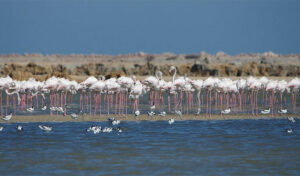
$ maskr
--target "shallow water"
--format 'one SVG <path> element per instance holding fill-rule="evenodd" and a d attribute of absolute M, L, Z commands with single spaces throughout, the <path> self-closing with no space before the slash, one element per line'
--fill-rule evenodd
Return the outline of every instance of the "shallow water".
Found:
<path fill-rule="evenodd" d="M 54 127 L 52 132 L 43 132 L 37 127 L 39 123 L 23 123 L 24 131 L 16 132 L 17 123 L 3 124 L 4 130 L 0 134 L 0 167 L 1 175 L 100 175 L 114 175 L 118 174 L 129 175 L 298 175 L 300 171 L 300 129 L 299 120 L 294 124 L 285 119 L 262 120 L 237 120 L 203 121 L 177 121 L 171 126 L 166 121 L 146 122 L 121 122 L 120 126 L 124 129 L 123 133 L 114 132 L 94 134 L 84 132 L 90 125 L 110 126 L 107 122 L 91 123 L 84 122 L 76 123 L 43 123 Z M 289 128 L 293 129 L 292 135 L 285 132 Z"/>

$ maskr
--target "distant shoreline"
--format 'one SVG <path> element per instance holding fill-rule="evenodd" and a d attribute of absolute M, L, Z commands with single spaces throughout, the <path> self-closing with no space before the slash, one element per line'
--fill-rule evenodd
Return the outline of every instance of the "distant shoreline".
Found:
<path fill-rule="evenodd" d="M 250 114 L 239 114 L 221 115 L 223 116 L 214 114 L 210 116 L 205 114 L 197 115 L 184 115 L 181 117 L 174 115 L 167 115 L 163 117 L 157 115 L 153 117 L 146 115 L 141 115 L 137 117 L 130 115 L 125 116 L 121 115 L 113 115 L 115 114 L 109 115 L 106 114 L 101 116 L 97 115 L 93 115 L 79 116 L 76 120 L 71 118 L 69 115 L 65 116 L 61 115 L 40 115 L 28 116 L 24 116 L 16 115 L 18 116 L 13 116 L 11 120 L 9 121 L 0 120 L 0 123 L 18 123 L 37 122 L 41 122 L 39 123 L 46 122 L 100 122 L 107 121 L 107 118 L 112 117 L 119 120 L 124 121 L 165 121 L 173 117 L 175 121 L 190 120 L 233 120 L 254 119 L 280 119 L 290 117 L 294 117 L 298 114 L 290 114 L 282 115 L 278 114 L 270 115 L 272 114 L 264 115 L 257 115 L 253 116 Z"/>

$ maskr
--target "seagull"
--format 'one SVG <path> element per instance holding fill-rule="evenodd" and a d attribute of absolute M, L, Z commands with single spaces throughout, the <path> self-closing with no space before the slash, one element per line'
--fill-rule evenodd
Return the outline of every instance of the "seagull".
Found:
<path fill-rule="evenodd" d="M 136 115 L 134 116 L 139 116 L 140 115 L 140 111 L 138 110 L 137 111 L 136 110 L 134 114 Z"/>
<path fill-rule="evenodd" d="M 38 126 L 41 130 L 46 131 L 51 131 L 52 129 L 52 127 L 43 125 L 40 125 Z"/>
<path fill-rule="evenodd" d="M 4 128 L 5 127 L 0 126 L 0 132 L 2 132 Z"/>
<path fill-rule="evenodd" d="M 166 115 L 166 112 L 164 111 L 159 114 L 159 115 L 163 117 L 167 116 Z"/>
<path fill-rule="evenodd" d="M 293 130 L 291 129 L 287 129 L 287 133 L 291 134 L 292 132 L 293 134 Z"/>
<path fill-rule="evenodd" d="M 155 112 L 151 111 L 152 112 L 148 112 L 148 115 L 152 117 L 153 116 L 155 115 Z"/>
<path fill-rule="evenodd" d="M 270 112 L 270 108 L 267 109 L 263 110 L 262 109 L 261 114 L 269 114 Z"/>
<path fill-rule="evenodd" d="M 70 115 L 72 119 L 77 119 L 78 117 L 79 116 L 75 113 L 73 113 L 71 114 Z"/>
<path fill-rule="evenodd" d="M 47 107 L 46 105 L 42 107 L 41 110 L 44 111 L 48 108 Z"/>
<path fill-rule="evenodd" d="M 12 113 L 10 113 L 10 114 L 3 117 L 2 119 L 6 121 L 9 121 L 12 117 Z"/>
<path fill-rule="evenodd" d="M 222 114 L 229 114 L 231 112 L 231 108 L 229 106 L 229 108 L 221 111 Z"/>
<path fill-rule="evenodd" d="M 181 117 L 182 116 L 182 112 L 179 110 L 174 112 L 176 113 L 175 114 L 180 116 Z"/>
<path fill-rule="evenodd" d="M 170 125 L 174 123 L 175 122 L 174 118 L 172 118 L 168 120 L 168 122 Z"/>
<path fill-rule="evenodd" d="M 122 131 L 121 127 L 117 127 L 117 131 L 120 133 L 122 133 Z"/>
<path fill-rule="evenodd" d="M 23 127 L 19 125 L 17 127 L 17 131 L 19 131 L 19 132 L 23 130 Z"/>
<path fill-rule="evenodd" d="M 293 123 L 295 123 L 295 119 L 292 117 L 288 117 L 288 120 L 292 122 Z"/>
<path fill-rule="evenodd" d="M 112 123 L 112 125 L 116 125 L 120 124 L 120 120 L 114 120 L 110 123 Z"/>
<path fill-rule="evenodd" d="M 101 131 L 104 132 L 110 133 L 112 130 L 112 128 L 106 127 Z"/>
<path fill-rule="evenodd" d="M 32 106 L 32 107 L 27 109 L 27 112 L 33 112 L 34 110 L 34 106 Z"/>
<path fill-rule="evenodd" d="M 281 114 L 286 114 L 287 113 L 287 109 L 281 109 L 277 112 Z"/>

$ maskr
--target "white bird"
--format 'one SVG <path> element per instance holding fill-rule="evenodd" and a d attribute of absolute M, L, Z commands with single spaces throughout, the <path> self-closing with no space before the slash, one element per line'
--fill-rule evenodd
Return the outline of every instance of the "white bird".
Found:
<path fill-rule="evenodd" d="M 43 125 L 40 125 L 38 126 L 41 130 L 46 131 L 51 131 L 52 129 L 52 127 Z"/>
<path fill-rule="evenodd" d="M 110 133 L 112 130 L 112 128 L 106 127 L 101 131 L 103 132 Z"/>
<path fill-rule="evenodd" d="M 164 111 L 159 114 L 159 115 L 163 117 L 167 116 L 166 115 L 166 112 Z"/>
<path fill-rule="evenodd" d="M 261 114 L 269 114 L 270 112 L 270 108 L 267 109 L 263 110 L 262 109 Z"/>
<path fill-rule="evenodd" d="M 180 116 L 181 117 L 182 116 L 182 112 L 179 110 L 174 112 L 176 113 L 175 114 Z"/>
<path fill-rule="evenodd" d="M 48 108 L 47 107 L 46 105 L 42 107 L 41 110 L 44 111 Z"/>
<path fill-rule="evenodd" d="M 120 133 L 122 133 L 122 131 L 121 127 L 117 127 L 117 131 Z"/>
<path fill-rule="evenodd" d="M 148 115 L 152 117 L 153 116 L 155 115 L 155 112 L 151 111 L 152 112 L 148 112 Z"/>
<path fill-rule="evenodd" d="M 0 126 L 0 132 L 2 132 L 4 128 L 5 127 Z"/>
<path fill-rule="evenodd" d="M 32 105 L 32 107 L 27 109 L 27 112 L 33 112 L 34 111 L 34 107 Z"/>
<path fill-rule="evenodd" d="M 198 110 L 196 114 L 197 115 L 199 115 L 201 112 L 201 108 L 198 108 Z"/>
<path fill-rule="evenodd" d="M 287 113 L 287 109 L 281 109 L 277 112 L 281 114 L 286 114 Z"/>
<path fill-rule="evenodd" d="M 23 129 L 23 127 L 19 125 L 17 127 L 17 131 L 22 131 Z"/>
<path fill-rule="evenodd" d="M 227 108 L 229 109 L 222 110 L 221 113 L 224 114 L 229 114 L 231 112 L 231 108 Z"/>
<path fill-rule="evenodd" d="M 153 111 L 155 110 L 155 105 L 154 105 L 150 107 L 150 110 Z"/>
<path fill-rule="evenodd" d="M 120 120 L 113 120 L 112 123 L 112 125 L 116 125 L 120 124 Z"/>
<path fill-rule="evenodd" d="M 51 111 L 56 111 L 57 109 L 57 107 L 53 107 L 55 106 L 51 107 L 50 108 Z"/>
<path fill-rule="evenodd" d="M 57 111 L 63 113 L 64 113 L 64 111 L 63 107 L 57 107 Z"/>
<path fill-rule="evenodd" d="M 12 113 L 10 113 L 10 114 L 3 117 L 2 119 L 6 121 L 9 121 L 12 117 Z"/>
<path fill-rule="evenodd" d="M 288 120 L 292 122 L 293 123 L 295 123 L 295 119 L 292 117 L 288 117 Z"/>
<path fill-rule="evenodd" d="M 115 118 L 113 117 L 106 119 L 111 122 L 115 120 Z"/>
<path fill-rule="evenodd" d="M 140 111 L 138 110 L 136 111 L 135 112 L 135 116 L 139 116 L 140 115 Z"/>
<path fill-rule="evenodd" d="M 86 131 L 88 132 L 93 131 L 94 134 L 97 134 L 101 132 L 101 126 L 93 126 L 89 127 Z"/>
<path fill-rule="evenodd" d="M 72 119 L 77 119 L 78 117 L 79 116 L 75 113 L 73 113 L 71 114 L 70 115 Z"/>
<path fill-rule="evenodd" d="M 287 132 L 288 133 L 290 134 L 294 132 L 293 131 L 292 129 L 288 129 Z"/>
<path fill-rule="evenodd" d="M 174 123 L 175 122 L 174 118 L 172 118 L 168 120 L 168 122 L 170 125 Z"/>

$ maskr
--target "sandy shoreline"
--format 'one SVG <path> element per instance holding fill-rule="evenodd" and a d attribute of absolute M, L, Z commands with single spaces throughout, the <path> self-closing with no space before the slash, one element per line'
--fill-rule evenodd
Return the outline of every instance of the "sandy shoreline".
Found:
<path fill-rule="evenodd" d="M 123 116 L 119 115 L 100 115 L 102 116 L 96 115 L 97 116 L 91 115 L 80 116 L 75 120 L 70 117 L 71 116 L 53 115 L 54 116 L 46 115 L 23 116 L 13 116 L 11 120 L 9 121 L 5 121 L 1 118 L 0 123 L 16 123 L 39 122 L 96 122 L 107 121 L 107 118 L 112 117 L 113 117 L 122 121 L 154 121 L 167 120 L 171 118 L 173 118 L 178 121 L 179 120 L 224 120 L 247 119 L 277 119 L 297 116 L 296 114 L 292 114 L 280 115 L 279 114 L 273 115 L 259 115 L 253 116 L 250 114 L 239 114 L 223 115 L 221 118 L 221 115 L 215 115 L 207 116 L 204 114 L 202 115 L 184 115 L 181 117 L 173 115 L 168 115 L 165 117 L 157 116 L 151 117 L 147 115 L 141 115 L 137 117 L 135 117 L 132 115 Z"/>

